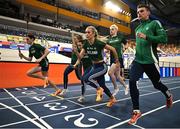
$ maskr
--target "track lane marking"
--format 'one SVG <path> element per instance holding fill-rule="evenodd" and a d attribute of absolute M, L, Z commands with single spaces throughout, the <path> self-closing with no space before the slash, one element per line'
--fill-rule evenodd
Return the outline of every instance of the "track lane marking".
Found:
<path fill-rule="evenodd" d="M 9 90 L 3 89 L 12 97 L 24 108 L 38 120 L 47 128 L 49 129 L 53 129 L 51 126 L 40 117 L 36 114 L 29 108 L 25 105 L 18 99 L 12 94 L 8 91 Z"/>
<path fill-rule="evenodd" d="M 45 127 L 34 120 L 26 115 L 8 106 L 2 103 L 0 103 L 0 105 L 1 105 L 14 112 L 23 117 L 34 124 L 38 127 L 42 129 L 46 129 L 46 127 Z M 2 128 L 6 126 L 7 126 L 7 124 L 5 125 L 0 125 L 0 128 Z M 9 127 L 11 124 L 8 124 Z"/>

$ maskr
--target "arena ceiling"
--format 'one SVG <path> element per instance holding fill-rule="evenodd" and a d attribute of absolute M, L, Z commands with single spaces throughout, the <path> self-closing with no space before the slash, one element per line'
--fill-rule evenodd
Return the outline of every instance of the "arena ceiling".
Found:
<path fill-rule="evenodd" d="M 180 42 L 180 0 L 120 0 L 118 1 L 122 1 L 127 4 L 131 8 L 132 18 L 132 19 L 137 17 L 136 12 L 136 10 L 137 4 L 141 3 L 145 3 L 150 5 L 151 9 L 151 16 L 153 19 L 157 19 L 161 21 L 161 22 L 164 26 L 167 32 L 169 37 L 173 40 Z M 134 24 L 133 27 L 136 28 L 134 27 L 138 24 L 136 23 L 132 23 Z M 135 34 L 132 34 L 130 37 L 134 38 L 135 37 L 131 36 Z M 46 11 L 44 14 L 48 14 Z M 132 32 L 133 32 L 133 28 L 132 27 Z M 41 11 L 43 12 L 42 9 Z M 26 9 L 28 9 L 27 7 Z M 30 10 L 32 10 L 31 8 Z"/>

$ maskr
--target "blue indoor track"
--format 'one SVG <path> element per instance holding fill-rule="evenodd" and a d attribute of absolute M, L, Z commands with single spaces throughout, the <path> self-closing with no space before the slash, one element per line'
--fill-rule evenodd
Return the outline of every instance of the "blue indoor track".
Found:
<path fill-rule="evenodd" d="M 81 103 L 77 101 L 81 93 L 81 89 L 80 85 L 70 86 L 69 85 L 67 94 L 63 98 L 59 96 L 54 97 L 50 94 L 54 92 L 54 89 L 50 87 L 45 88 L 37 87 L 24 88 L 2 89 L 0 91 L 0 128 L 49 128 L 47 129 L 56 128 L 105 128 L 109 129 L 114 128 L 174 128 L 180 128 L 180 77 L 173 77 L 169 78 L 162 78 L 162 82 L 168 87 L 173 95 L 174 103 L 172 108 L 168 109 L 166 107 L 166 101 L 164 95 L 159 91 L 155 89 L 149 79 L 144 79 L 139 81 L 140 101 L 140 107 L 142 114 L 142 116 L 135 125 L 128 125 L 127 123 L 131 116 L 132 108 L 131 99 L 128 93 L 127 97 L 124 93 L 124 88 L 121 86 L 120 92 L 116 95 L 117 103 L 110 108 L 106 107 L 106 104 L 109 99 L 104 93 L 103 101 L 99 103 L 95 102 L 96 90 L 89 86 L 86 87 L 86 93 L 85 102 Z M 113 93 L 113 87 L 111 83 L 106 83 L 109 88 Z"/>

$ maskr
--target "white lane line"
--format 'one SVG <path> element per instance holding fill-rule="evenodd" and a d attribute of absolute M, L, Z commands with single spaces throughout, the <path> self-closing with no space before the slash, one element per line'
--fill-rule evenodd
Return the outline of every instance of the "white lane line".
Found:
<path fill-rule="evenodd" d="M 43 103 L 54 102 L 59 101 L 59 99 L 55 99 L 57 100 L 51 100 L 47 101 L 37 102 L 26 104 L 25 105 L 29 106 L 30 105 L 34 105 Z M 143 89 L 144 90 L 146 88 L 152 87 L 153 89 L 153 86 L 151 85 L 146 85 L 148 86 L 143 86 L 139 87 L 139 90 Z M 74 97 L 64 98 L 64 100 L 75 99 L 79 98 L 81 96 L 76 96 Z M 86 95 L 86 97 L 90 96 L 94 96 L 97 94 L 90 94 Z M 20 107 L 22 105 L 14 105 L 16 106 L 10 106 L 14 108 L 16 107 Z M 178 83 L 179 85 L 180 82 L 174 82 L 172 83 L 165 83 L 168 84 L 173 84 Z M 47 95 L 48 94 L 49 96 L 49 92 L 45 91 L 42 91 L 46 93 L 44 94 Z M 7 109 L 5 108 L 0 108 L 0 110 L 3 109 Z M 38 88 L 34 87 L 34 88 L 38 90 Z M 121 90 L 119 91 L 123 91 L 125 90 Z M 28 97 L 27 95 L 26 97 Z"/>
<path fill-rule="evenodd" d="M 118 118 L 108 114 L 102 112 L 94 109 L 93 108 L 89 108 L 89 109 L 102 114 L 108 116 L 117 120 L 122 120 Z M 84 107 L 84 105 L 77 103 L 73 101 L 65 99 L 68 101 L 75 104 L 80 106 L 83 107 Z M 46 91 L 35 87 L 34 88 L 41 90 L 41 91 L 49 93 L 49 92 Z M 147 91 L 151 93 L 153 92 Z M 122 91 L 123 91 L 123 90 L 122 89 Z"/>
<path fill-rule="evenodd" d="M 167 107 L 165 106 L 167 105 L 164 105 L 158 108 L 154 109 L 142 114 L 142 117 L 154 112 L 160 110 Z M 173 104 L 175 104 L 179 102 L 180 102 L 180 99 L 173 102 Z"/>
<path fill-rule="evenodd" d="M 116 117 L 103 112 L 96 110 L 97 109 L 89 108 L 92 110 L 99 113 L 107 116 L 120 121 L 121 119 Z M 108 107 L 107 106 L 107 108 L 108 108 Z"/>
<path fill-rule="evenodd" d="M 22 120 L 24 121 L 13 122 L 8 124 L 0 125 L 0 128 L 11 126 L 23 123 L 29 122 L 29 120 Z M 33 119 L 31 120 L 35 120 L 37 119 Z"/>
<path fill-rule="evenodd" d="M 139 89 L 144 89 L 145 88 L 152 87 L 153 89 L 153 85 L 152 84 L 148 85 L 146 83 L 146 86 L 140 86 Z M 45 90 L 40 89 L 36 87 L 32 87 L 38 90 L 42 90 L 41 91 L 46 93 L 49 94 L 49 92 Z M 74 99 L 79 97 L 81 96 L 76 96 L 74 97 L 64 98 L 64 100 L 69 99 Z M 163 83 L 167 85 L 169 84 L 173 84 L 180 83 L 180 81 L 176 81 L 178 82 L 167 83 Z M 93 96 L 97 94 L 87 94 L 89 95 L 85 95 L 88 96 Z M 121 90 L 120 91 L 120 92 L 124 92 L 124 89 L 123 89 Z M 69 91 L 69 93 L 73 92 L 74 91 Z M 110 86 L 110 88 L 113 88 L 113 86 Z M 93 89 L 92 87 L 91 91 Z M 109 87 L 108 86 L 108 88 L 109 88 Z M 79 91 L 80 91 L 80 90 L 79 89 Z"/>
<path fill-rule="evenodd" d="M 0 105 L 1 105 L 14 112 L 23 117 L 34 124 L 38 127 L 42 129 L 46 129 L 47 128 L 37 122 L 31 118 L 20 112 L 2 103 L 0 103 Z M 0 125 L 0 128 L 5 127 L 5 125 Z M 10 127 L 10 124 L 9 125 Z"/>
<path fill-rule="evenodd" d="M 141 129 L 145 129 L 145 128 L 135 124 L 136 125 L 132 125 L 134 126 Z"/>
<path fill-rule="evenodd" d="M 17 96 L 16 98 L 20 99 L 19 98 L 34 97 L 34 95 L 27 95 L 29 96 L 25 95 L 27 96 Z M 0 100 L 12 99 L 12 97 L 8 97 L 6 98 L 0 98 Z M 46 95 L 46 93 L 41 93 L 43 94 L 37 94 L 38 96 L 42 95 Z"/>
<path fill-rule="evenodd" d="M 142 85 L 145 84 L 147 85 L 147 82 L 149 84 L 149 83 L 153 84 L 152 83 L 149 79 L 148 82 L 146 80 L 146 82 L 141 81 L 143 82 L 141 82 L 140 80 L 139 85 L 141 85 L 140 87 L 139 88 L 145 87 L 143 86 Z M 69 91 L 68 89 L 67 93 L 70 92 L 80 92 L 81 90 L 82 89 L 76 90 L 74 90 L 69 87 Z M 113 88 L 113 86 L 111 82 L 107 82 L 109 83 L 106 83 L 107 87 L 109 88 Z M 86 91 L 88 91 L 91 90 L 89 91 L 94 90 L 95 92 L 95 89 L 88 85 L 89 86 L 86 86 L 91 88 L 86 88 Z M 43 91 L 47 91 L 39 88 L 34 87 L 32 88 L 36 88 L 38 90 Z M 164 82 L 163 83 L 169 82 L 169 80 Z M 122 87 L 123 87 L 121 84 L 119 85 Z M 121 90 L 119 91 L 123 91 L 125 90 Z M 80 85 L 76 85 L 79 86 L 80 88 Z M 47 92 L 49 93 L 48 90 Z M 172 78 L 171 80 L 173 80 Z M 179 80 L 180 81 L 179 79 L 176 80 Z"/>
<path fill-rule="evenodd" d="M 122 120 L 118 118 L 110 115 L 102 112 L 100 111 L 94 110 L 96 109 L 88 108 L 102 114 L 108 116 L 117 120 Z M 85 107 L 85 106 L 76 102 L 66 99 L 68 101 L 77 105 L 82 106 L 80 107 Z M 41 91 L 48 92 L 44 90 L 43 90 Z M 61 99 L 61 98 L 60 97 L 60 99 Z"/>
<path fill-rule="evenodd" d="M 153 92 L 154 91 L 150 90 L 139 89 L 139 91 L 149 92 Z"/>
<path fill-rule="evenodd" d="M 167 105 L 164 105 L 159 107 L 149 111 L 145 113 L 143 113 L 141 117 L 148 115 L 156 111 L 160 110 L 167 107 L 165 106 Z M 131 119 L 126 119 L 128 120 L 125 120 L 121 122 L 111 126 L 110 126 L 105 129 L 111 129 L 117 127 L 126 123 Z M 179 100 L 174 101 L 173 104 L 180 102 L 180 98 Z"/>
<path fill-rule="evenodd" d="M 54 99 L 56 100 L 51 100 L 39 102 L 29 103 L 30 104 L 26 104 L 24 105 L 29 106 L 33 105 L 46 103 L 59 101 L 59 99 Z M 9 106 L 15 108 L 17 107 L 20 107 L 22 105 L 16 105 L 14 106 Z M 7 108 L 0 108 L 0 110 L 5 109 Z"/>
<path fill-rule="evenodd" d="M 32 87 L 38 90 L 46 93 L 51 96 L 53 96 L 52 93 L 49 92 L 45 90 L 35 87 Z M 58 96 L 59 99 L 64 100 L 64 98 L 60 96 Z"/>
<path fill-rule="evenodd" d="M 25 105 L 13 95 L 8 91 L 9 90 L 3 89 L 12 97 L 23 107 L 30 113 L 38 120 L 46 127 L 49 129 L 54 129 L 52 127 L 41 118 L 36 114 L 29 108 Z"/>
<path fill-rule="evenodd" d="M 113 116 L 100 111 L 96 110 L 92 108 L 89 108 L 89 109 L 99 113 L 107 116 L 117 120 L 121 120 L 121 119 Z M 70 100 L 66 100 L 77 105 L 81 106 L 82 107 L 86 107 L 83 105 Z M 107 108 L 108 108 L 108 107 L 107 106 Z"/>
<path fill-rule="evenodd" d="M 48 115 L 44 116 L 41 117 L 43 118 L 47 118 L 53 116 L 55 116 L 63 114 L 77 111 L 90 108 L 101 106 L 106 104 L 107 103 L 102 103 L 100 104 L 99 104 L 88 106 L 81 108 L 70 110 L 58 113 Z M 155 92 L 143 94 L 139 96 L 146 96 L 158 93 L 162 92 L 160 91 L 155 91 Z M 118 102 L 131 99 L 130 97 L 126 98 L 124 98 L 116 101 Z M 172 90 L 180 88 L 180 86 L 176 87 L 169 89 Z"/>
<path fill-rule="evenodd" d="M 140 80 L 139 85 L 147 84 L 146 85 L 148 84 L 146 83 L 150 84 L 148 83 L 153 84 L 152 83 L 148 78 L 148 82 L 147 81 L 145 82 L 142 81 L 142 83 Z M 76 90 L 75 90 L 68 88 L 70 89 L 66 92 L 68 93 L 69 92 L 80 92 L 81 90 L 82 89 Z M 113 88 L 114 87 L 111 82 L 107 82 L 109 83 L 106 83 L 107 87 L 109 88 Z M 86 86 L 91 88 L 87 88 L 86 91 L 90 91 L 88 90 L 92 91 L 90 90 L 95 90 L 95 89 L 88 85 L 89 86 Z M 163 83 L 169 82 L 170 81 L 174 79 L 172 79 L 170 80 L 164 81 Z M 116 83 L 120 84 L 120 85 L 123 89 L 122 83 L 121 85 L 119 82 Z M 39 90 L 43 90 L 41 89 L 39 88 Z M 179 80 L 180 82 L 180 79 L 176 79 Z M 79 85 L 78 85 L 79 87 L 81 86 Z M 145 86 L 140 86 L 143 87 Z M 125 90 L 120 90 L 123 91 Z M 34 87 L 33 86 L 33 88 L 34 88 Z M 140 87 L 139 86 L 139 88 L 140 88 Z"/>
<path fill-rule="evenodd" d="M 141 84 L 142 83 L 137 84 L 139 85 L 139 88 L 143 88 L 147 87 L 152 86 L 152 88 L 154 88 L 152 83 L 149 84 L 145 83 L 145 85 Z M 180 83 L 180 79 L 179 81 L 172 82 L 168 81 L 165 83 L 164 84 L 168 85 L 168 84 Z M 72 92 L 77 91 L 81 92 L 81 90 L 69 90 L 66 92 Z M 48 91 L 40 89 L 36 87 L 32 87 L 35 88 L 38 90 L 41 90 L 45 92 L 50 93 Z M 109 88 L 113 88 L 112 84 L 112 82 L 110 86 L 106 86 Z M 89 88 L 89 90 L 93 90 L 96 91 L 94 88 Z M 123 88 L 119 91 L 124 91 L 124 88 Z M 87 89 L 86 91 L 88 91 Z M 169 82 L 170 82 L 171 83 L 169 83 Z"/>
<path fill-rule="evenodd" d="M 148 82 L 148 86 L 150 82 L 152 84 L 149 79 L 147 83 L 147 80 L 146 82 L 142 81 L 139 82 L 139 86 L 140 84 L 139 88 L 145 87 L 146 86 L 141 86 L 145 83 L 147 85 Z M 29 96 L 25 95 L 27 96 L 18 96 L 15 98 L 20 98 L 31 97 L 32 96 L 33 98 L 33 95 Z M 108 88 L 113 88 L 112 83 L 108 82 L 107 85 Z M 76 91 L 80 92 L 82 90 L 72 90 L 70 89 L 66 92 L 76 92 Z M 0 98 L 0 100 L 11 99 L 12 99 L 12 97 L 9 97 L 5 98 Z M 164 81 L 162 82 L 166 84 L 166 82 L 168 82 L 172 80 L 174 81 L 174 79 L 168 80 L 169 79 L 165 79 L 168 81 Z M 86 91 L 93 90 L 93 89 L 96 90 L 93 88 L 87 88 Z M 37 94 L 38 96 L 42 95 L 46 95 L 46 93 L 44 94 L 45 93 L 41 94 Z M 180 81 L 180 79 L 175 79 L 178 80 Z M 123 91 L 125 90 L 121 90 L 119 91 Z M 89 87 L 91 87 L 90 85 Z M 33 88 L 35 88 L 34 86 Z"/>
<path fill-rule="evenodd" d="M 139 89 L 142 89 L 152 87 L 153 89 L 153 85 L 151 84 L 149 85 L 139 87 Z M 71 97 L 67 98 L 69 97 L 65 98 L 64 99 L 64 100 L 75 99 L 79 98 L 81 96 L 74 96 L 76 97 Z M 174 84 L 178 83 L 179 85 L 180 81 L 178 82 L 165 83 L 163 83 L 167 85 L 170 84 Z M 89 94 L 84 96 L 88 97 L 86 96 L 93 96 L 97 94 Z M 45 90 L 42 90 L 42 92 L 44 92 L 48 94 L 49 94 L 49 92 Z M 120 92 L 124 92 L 124 88 L 123 90 L 120 90 Z M 34 88 L 38 90 L 37 86 L 36 88 L 35 86 Z M 113 88 L 113 86 L 110 87 Z M 73 92 L 72 90 L 71 92 Z M 40 89 L 39 88 L 39 90 L 40 90 Z"/>
<path fill-rule="evenodd" d="M 59 115 L 68 113 L 77 111 L 90 108 L 93 107 L 95 107 L 103 105 L 104 104 L 100 104 L 96 105 L 88 106 L 84 108 L 75 109 L 67 111 L 66 111 L 59 113 L 49 115 L 43 116 L 42 117 L 42 118 L 46 118 Z M 141 96 L 146 96 L 160 92 L 161 91 L 156 91 L 158 92 L 144 94 L 140 95 Z M 126 98 L 118 100 L 118 102 L 130 99 L 130 97 L 128 98 Z M 172 89 L 171 90 L 179 88 L 180 87 L 175 87 Z M 126 121 L 123 122 L 126 123 L 130 120 L 129 119 Z M 20 122 L 22 123 L 29 122 L 27 121 L 23 121 L 25 122 Z M 17 125 L 15 123 L 12 125 Z"/>

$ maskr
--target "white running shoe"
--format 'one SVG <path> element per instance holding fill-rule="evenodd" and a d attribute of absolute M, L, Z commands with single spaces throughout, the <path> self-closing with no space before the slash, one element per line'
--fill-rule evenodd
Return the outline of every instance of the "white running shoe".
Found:
<path fill-rule="evenodd" d="M 64 96 L 66 94 L 67 90 L 68 89 L 63 89 L 59 95 L 62 96 Z"/>
<path fill-rule="evenodd" d="M 78 102 L 82 103 L 83 101 L 84 103 L 85 97 L 84 96 L 80 96 L 80 98 L 78 98 Z"/>
<path fill-rule="evenodd" d="M 127 84 L 125 90 L 125 95 L 128 95 L 129 91 L 129 86 Z"/>
<path fill-rule="evenodd" d="M 114 91 L 113 96 L 114 96 L 119 92 L 119 88 L 115 88 Z"/>

